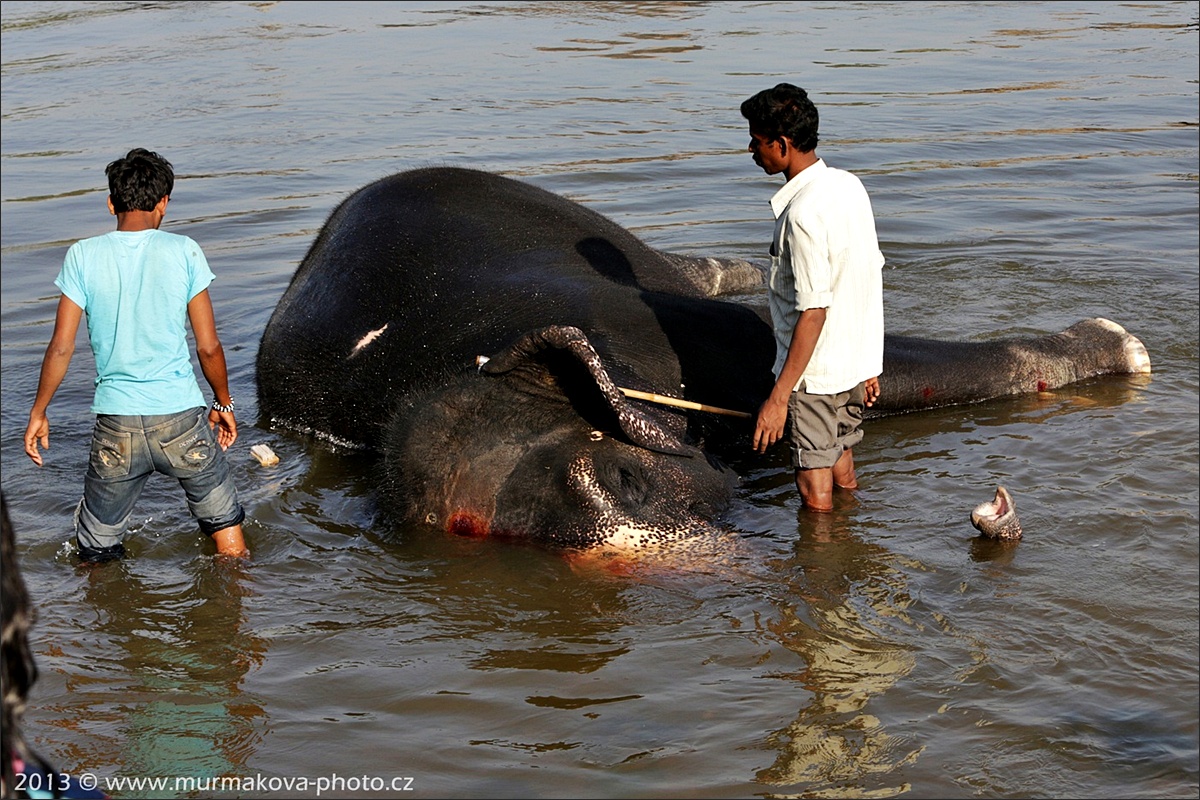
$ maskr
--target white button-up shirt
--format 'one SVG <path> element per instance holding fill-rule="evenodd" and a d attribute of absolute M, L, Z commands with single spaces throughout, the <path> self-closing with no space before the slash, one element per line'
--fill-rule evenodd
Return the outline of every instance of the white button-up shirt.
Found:
<path fill-rule="evenodd" d="M 780 375 L 801 310 L 826 307 L 826 320 L 803 378 L 808 393 L 833 394 L 849 390 L 862 381 L 881 374 L 883 366 L 883 335 L 882 268 L 884 261 L 878 242 L 870 199 L 857 175 L 829 167 L 820 159 L 785 184 L 770 200 L 776 220 L 769 277 L 769 303 L 777 345 L 775 376 Z"/>

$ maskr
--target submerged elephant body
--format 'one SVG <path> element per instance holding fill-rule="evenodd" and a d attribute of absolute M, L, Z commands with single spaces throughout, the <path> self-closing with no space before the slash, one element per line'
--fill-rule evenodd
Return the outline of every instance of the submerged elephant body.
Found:
<path fill-rule="evenodd" d="M 1150 360 L 1144 345 L 1117 323 L 1101 318 L 1083 320 L 1056 334 L 1034 337 L 1015 337 L 976 342 L 948 341 L 889 335 L 885 336 L 884 374 L 880 377 L 881 395 L 875 406 L 876 413 L 900 412 L 983 400 L 1006 395 L 1046 391 L 1102 374 L 1150 373 Z"/>
<path fill-rule="evenodd" d="M 394 175 L 360 189 L 335 210 L 301 264 L 266 327 L 257 360 L 260 409 L 272 422 L 383 451 L 386 477 L 379 489 L 384 502 L 405 517 L 461 533 L 509 535 L 567 546 L 647 542 L 680 536 L 712 518 L 729 501 L 737 476 L 696 446 L 697 428 L 683 413 L 631 403 L 615 387 L 679 396 L 693 392 L 710 402 L 737 408 L 750 406 L 770 380 L 771 336 L 754 311 L 705 297 L 715 287 L 749 287 L 761 280 L 759 270 L 744 262 L 685 258 L 653 250 L 622 228 L 584 207 L 524 183 L 469 169 L 426 169 Z M 757 376 L 754 384 L 724 380 L 736 368 Z M 732 323 L 747 338 L 723 338 Z"/>
<path fill-rule="evenodd" d="M 775 343 L 764 311 L 711 296 L 761 285 L 761 271 L 745 261 L 682 257 L 653 249 L 613 222 L 567 199 L 515 180 L 473 170 L 437 168 L 400 173 L 363 187 L 340 204 L 320 232 L 276 308 L 263 335 L 257 362 L 260 410 L 272 423 L 375 449 L 383 455 L 380 499 L 401 517 L 461 534 L 513 536 L 564 547 L 614 546 L 633 549 L 686 536 L 713 521 L 731 499 L 738 477 L 712 453 L 723 442 L 749 442 L 747 422 L 629 400 L 622 387 L 731 409 L 755 411 L 771 387 Z M 881 410 L 900 411 L 1058 386 L 1093 374 L 1149 370 L 1143 347 L 1117 325 L 1088 321 L 1084 331 L 988 346 L 887 337 Z"/>

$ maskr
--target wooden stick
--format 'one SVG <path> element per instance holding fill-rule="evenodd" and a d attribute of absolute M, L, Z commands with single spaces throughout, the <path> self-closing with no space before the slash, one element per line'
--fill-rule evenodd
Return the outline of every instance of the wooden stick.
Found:
<path fill-rule="evenodd" d="M 665 405 L 696 410 L 742 418 L 753 418 L 753 414 L 698 403 L 677 398 L 620 387 L 616 387 L 627 396 Z"/>
<path fill-rule="evenodd" d="M 634 390 L 622 387 L 616 387 L 628 397 L 640 399 L 664 405 L 697 410 L 718 414 L 750 419 L 755 417 L 750 413 L 726 409 L 662 395 Z M 478 355 L 476 359 L 477 366 L 481 367 L 490 360 L 488 356 Z"/>

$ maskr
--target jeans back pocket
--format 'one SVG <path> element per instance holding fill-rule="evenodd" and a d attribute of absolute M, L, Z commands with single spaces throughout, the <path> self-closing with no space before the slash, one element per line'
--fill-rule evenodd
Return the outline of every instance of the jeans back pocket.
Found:
<path fill-rule="evenodd" d="M 116 479 L 128 475 L 131 469 L 132 447 L 132 433 L 125 431 L 114 431 L 96 424 L 93 430 L 93 435 L 89 457 L 89 465 L 101 479 Z"/>
<path fill-rule="evenodd" d="M 200 414 L 195 425 L 182 435 L 174 439 L 161 443 L 162 450 L 171 466 L 181 474 L 188 475 L 199 473 L 215 463 L 217 443 L 214 433 L 208 424 L 206 415 Z"/>

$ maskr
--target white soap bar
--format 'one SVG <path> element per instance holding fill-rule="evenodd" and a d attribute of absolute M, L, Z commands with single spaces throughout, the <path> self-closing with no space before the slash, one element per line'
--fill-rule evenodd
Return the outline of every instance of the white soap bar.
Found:
<path fill-rule="evenodd" d="M 264 466 L 271 466 L 279 463 L 280 459 L 267 444 L 257 444 L 250 448 L 251 455 Z"/>

